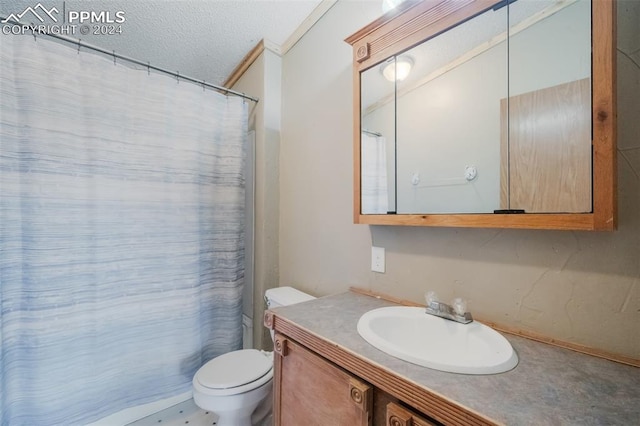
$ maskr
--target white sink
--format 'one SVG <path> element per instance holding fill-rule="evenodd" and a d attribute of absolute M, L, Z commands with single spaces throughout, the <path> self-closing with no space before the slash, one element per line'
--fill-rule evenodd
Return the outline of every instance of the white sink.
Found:
<path fill-rule="evenodd" d="M 510 343 L 499 333 L 489 327 L 475 321 L 468 324 L 462 324 L 425 313 L 425 308 L 396 306 L 372 310 L 364 314 L 360 319 L 357 326 L 358 332 L 366 341 L 378 349 L 394 357 L 422 366 L 446 372 L 469 374 L 493 374 L 509 371 L 518 364 L 518 358 Z"/>

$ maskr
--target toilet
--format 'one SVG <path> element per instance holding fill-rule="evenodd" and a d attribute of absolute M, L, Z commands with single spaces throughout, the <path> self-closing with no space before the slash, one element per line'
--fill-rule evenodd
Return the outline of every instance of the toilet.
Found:
<path fill-rule="evenodd" d="M 192 381 L 194 401 L 200 408 L 211 411 L 219 416 L 216 426 L 252 426 L 252 414 L 256 411 L 260 411 L 257 422 L 270 414 L 271 410 L 272 381 L 273 377 L 273 353 L 251 349 L 244 349 L 226 353 L 211 360 L 202 366 L 196 373 Z M 268 308 L 290 305 L 314 299 L 314 297 L 290 287 L 280 287 L 266 290 L 265 297 Z"/>

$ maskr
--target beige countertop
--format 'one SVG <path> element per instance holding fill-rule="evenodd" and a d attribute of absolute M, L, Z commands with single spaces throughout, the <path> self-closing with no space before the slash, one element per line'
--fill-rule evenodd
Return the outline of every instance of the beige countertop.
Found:
<path fill-rule="evenodd" d="M 399 378 L 414 383 L 459 405 L 489 418 L 497 423 L 512 425 L 640 425 L 640 369 L 509 334 L 504 334 L 518 354 L 520 364 L 512 371 L 491 375 L 468 375 L 442 372 L 419 366 L 394 358 L 373 347 L 360 337 L 356 328 L 360 316 L 370 310 L 395 304 L 374 297 L 348 292 L 294 305 L 272 309 L 276 316 L 293 323 L 332 345 L 345 349 L 361 359 L 380 366 Z"/>

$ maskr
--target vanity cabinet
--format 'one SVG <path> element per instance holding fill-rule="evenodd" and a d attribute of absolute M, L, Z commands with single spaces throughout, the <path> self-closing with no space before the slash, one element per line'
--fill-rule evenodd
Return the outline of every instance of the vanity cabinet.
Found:
<path fill-rule="evenodd" d="M 274 386 L 275 401 L 274 406 L 274 425 L 287 426 L 324 426 L 328 425 L 343 426 L 367 426 L 371 424 L 373 387 L 310 351 L 283 335 L 277 334 L 274 340 L 275 363 Z"/>
<path fill-rule="evenodd" d="M 406 426 L 436 426 L 440 424 L 406 407 L 395 397 L 375 387 L 321 356 L 284 335 L 277 333 L 274 339 L 274 425 L 279 426 Z"/>
<path fill-rule="evenodd" d="M 512 334 L 507 337 L 520 359 L 518 366 L 508 372 L 490 375 L 470 375 L 441 372 L 409 363 L 383 353 L 366 342 L 357 332 L 357 323 L 365 312 L 398 304 L 379 297 L 373 297 L 353 292 L 348 292 L 269 310 L 265 314 L 265 326 L 274 331 L 274 426 L 377 426 L 430 425 L 485 426 L 534 424 L 579 424 L 584 426 L 637 424 L 640 413 L 640 372 L 638 360 L 622 359 L 617 363 Z"/>
<path fill-rule="evenodd" d="M 419 386 L 393 378 L 389 371 L 357 358 L 353 355 L 277 315 L 272 311 L 266 311 L 264 325 L 274 331 L 274 426 L 438 426 L 444 424 L 475 425 L 494 425 L 482 417 L 463 409 L 443 407 L 447 402 L 436 396 L 427 394 Z M 455 419 L 452 421 L 438 422 L 430 416 L 429 409 L 434 410 L 443 419 Z M 446 411 L 443 418 L 442 410 Z"/>

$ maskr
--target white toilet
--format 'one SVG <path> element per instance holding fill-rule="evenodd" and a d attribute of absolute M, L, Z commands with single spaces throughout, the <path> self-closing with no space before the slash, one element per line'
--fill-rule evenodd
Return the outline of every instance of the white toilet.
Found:
<path fill-rule="evenodd" d="M 193 395 L 196 405 L 203 409 L 216 413 L 219 417 L 217 426 L 251 426 L 252 414 L 261 403 L 268 408 L 258 421 L 270 413 L 273 370 L 273 353 L 251 349 L 245 349 L 227 353 L 209 361 L 198 370 L 193 379 Z M 265 299 L 269 308 L 294 304 L 314 299 L 314 297 L 290 287 L 282 287 L 266 290 Z"/>

